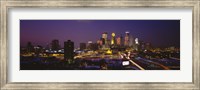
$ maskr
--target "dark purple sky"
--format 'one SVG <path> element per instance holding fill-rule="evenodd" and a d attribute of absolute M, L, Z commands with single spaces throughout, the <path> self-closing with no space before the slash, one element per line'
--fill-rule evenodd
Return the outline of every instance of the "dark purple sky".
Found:
<path fill-rule="evenodd" d="M 99 39 L 100 39 L 102 33 L 107 31 L 110 38 L 112 32 L 116 32 L 116 36 L 125 35 L 125 31 L 129 31 L 131 35 L 136 38 L 136 37 L 145 42 L 149 42 L 151 43 L 153 47 L 163 47 L 174 46 L 179 47 L 180 45 L 180 20 L 20 20 L 20 46 L 22 47 L 26 46 L 26 45 L 28 41 L 32 42 L 33 45 L 39 45 L 46 46 L 49 42 L 50 44 L 53 39 L 58 39 L 60 43 L 60 44 L 63 48 L 64 42 L 64 41 L 71 40 L 75 42 L 75 47 L 79 46 L 79 43 L 83 42 L 87 43 L 86 42 L 90 40 L 94 42 L 95 42 Z"/>

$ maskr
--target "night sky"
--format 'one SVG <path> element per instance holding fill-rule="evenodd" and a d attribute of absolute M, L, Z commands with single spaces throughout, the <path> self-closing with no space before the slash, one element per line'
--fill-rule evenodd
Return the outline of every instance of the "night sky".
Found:
<path fill-rule="evenodd" d="M 20 45 L 21 47 L 25 47 L 27 43 L 27 42 L 31 41 L 33 45 L 40 45 L 45 47 L 46 45 L 51 43 L 52 40 L 57 39 L 58 39 L 61 46 L 62 48 L 64 45 L 64 41 L 70 40 L 74 41 L 75 45 L 75 47 L 79 47 L 79 43 L 83 42 L 86 43 L 90 40 L 94 42 L 95 42 L 99 39 L 100 39 L 102 33 L 104 32 L 108 32 L 108 38 L 110 38 L 112 32 L 116 33 L 116 37 L 120 36 L 121 35 L 125 36 L 125 31 L 129 31 L 132 36 L 141 40 L 145 42 L 149 42 L 151 43 L 153 47 L 166 47 L 173 46 L 180 47 L 180 20 L 20 20 Z"/>

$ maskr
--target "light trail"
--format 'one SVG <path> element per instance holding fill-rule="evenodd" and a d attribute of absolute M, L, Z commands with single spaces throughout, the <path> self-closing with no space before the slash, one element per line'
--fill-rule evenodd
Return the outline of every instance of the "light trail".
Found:
<path fill-rule="evenodd" d="M 121 54 L 121 56 L 125 57 L 127 59 L 134 65 L 140 69 L 142 70 L 146 70 L 143 68 L 132 60 L 130 59 L 130 55 L 126 55 L 125 53 L 125 55 Z"/>
<path fill-rule="evenodd" d="M 132 60 L 130 58 L 129 61 L 140 69 L 142 70 L 146 70 L 143 68 Z"/>

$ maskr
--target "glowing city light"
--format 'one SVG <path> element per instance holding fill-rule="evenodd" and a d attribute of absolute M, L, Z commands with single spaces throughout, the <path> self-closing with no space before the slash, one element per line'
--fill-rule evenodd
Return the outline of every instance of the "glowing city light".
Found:
<path fill-rule="evenodd" d="M 139 44 L 138 38 L 136 38 L 135 41 L 136 44 Z"/>
<path fill-rule="evenodd" d="M 113 38 L 115 35 L 115 33 L 112 33 Z"/>

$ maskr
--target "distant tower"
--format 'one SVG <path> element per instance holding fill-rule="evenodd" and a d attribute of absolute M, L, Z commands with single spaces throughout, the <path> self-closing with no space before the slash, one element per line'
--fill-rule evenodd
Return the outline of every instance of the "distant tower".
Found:
<path fill-rule="evenodd" d="M 148 42 L 146 43 L 145 44 L 145 49 L 147 50 L 151 50 L 151 44 L 152 43 Z"/>
<path fill-rule="evenodd" d="M 124 42 L 123 44 L 124 40 L 123 42 L 123 36 L 121 34 L 120 39 L 120 46 L 123 46 Z"/>
<path fill-rule="evenodd" d="M 121 43 L 121 39 L 122 38 L 118 37 L 116 39 L 117 46 L 118 44 L 120 47 Z"/>
<path fill-rule="evenodd" d="M 68 42 L 64 42 L 64 59 L 67 60 L 73 60 L 74 58 L 74 42 L 73 42 L 70 40 L 66 41 Z"/>
<path fill-rule="evenodd" d="M 112 36 L 111 39 L 111 45 L 114 45 L 116 43 L 115 38 L 115 33 L 112 33 L 111 36 Z"/>
<path fill-rule="evenodd" d="M 33 52 L 34 51 L 34 47 L 30 41 L 29 43 L 28 41 L 27 46 L 26 48 L 28 53 Z"/>
<path fill-rule="evenodd" d="M 132 47 L 133 47 L 134 43 L 135 43 L 134 40 L 133 36 L 130 35 L 129 40 L 129 46 Z"/>
<path fill-rule="evenodd" d="M 138 52 L 139 48 L 139 39 L 137 38 L 135 38 L 135 50 L 137 50 Z"/>
<path fill-rule="evenodd" d="M 102 49 L 105 49 L 109 47 L 109 43 L 110 43 L 108 40 L 108 33 L 106 32 L 105 31 L 102 35 L 102 40 L 103 38 L 102 42 L 103 41 Z"/>
<path fill-rule="evenodd" d="M 107 34 L 109 33 L 105 32 L 102 34 L 102 38 L 104 39 L 104 44 L 107 45 L 107 41 L 108 35 Z"/>
<path fill-rule="evenodd" d="M 52 50 L 59 50 L 60 46 L 59 44 L 59 40 L 54 39 L 56 40 L 52 40 L 51 47 Z"/>
<path fill-rule="evenodd" d="M 100 38 L 100 42 L 101 41 L 100 45 L 105 45 L 105 39 L 104 38 Z"/>
<path fill-rule="evenodd" d="M 92 41 L 88 41 L 87 48 L 87 49 L 91 50 L 92 48 L 93 41 L 92 43 Z"/>
<path fill-rule="evenodd" d="M 82 50 L 86 49 L 86 43 L 80 43 L 80 50 Z"/>
<path fill-rule="evenodd" d="M 125 38 L 124 45 L 127 46 L 129 45 L 129 38 L 130 40 L 129 32 L 125 32 Z"/>

